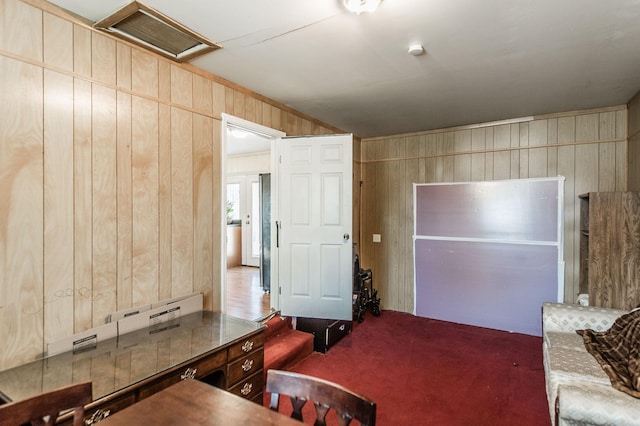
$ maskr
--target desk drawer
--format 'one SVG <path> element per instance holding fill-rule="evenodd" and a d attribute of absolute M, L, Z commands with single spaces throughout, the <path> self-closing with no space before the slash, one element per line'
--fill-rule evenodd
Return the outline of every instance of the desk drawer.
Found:
<path fill-rule="evenodd" d="M 190 379 L 199 379 L 210 374 L 216 370 L 220 370 L 224 371 L 224 367 L 226 363 L 226 351 L 223 350 L 213 354 L 199 361 L 186 365 L 150 384 L 141 388 L 139 394 L 139 399 L 143 399 L 173 384 L 177 383 L 181 380 Z"/>
<path fill-rule="evenodd" d="M 258 394 L 262 393 L 264 384 L 263 373 L 262 369 L 255 373 L 251 376 L 241 381 L 237 384 L 229 389 L 227 390 L 234 394 L 242 397 L 246 399 L 253 400 Z"/>
<path fill-rule="evenodd" d="M 263 348 L 259 348 L 257 352 L 252 353 L 229 364 L 227 375 L 227 382 L 229 385 L 233 385 L 239 381 L 253 374 L 257 371 L 262 370 L 264 362 L 264 353 Z"/>
<path fill-rule="evenodd" d="M 88 404 L 85 408 L 84 424 L 88 426 L 96 424 L 105 418 L 135 403 L 135 393 L 128 393 L 123 396 L 108 401 L 102 402 L 99 400 Z M 60 423 L 66 425 L 72 425 L 73 421 L 72 416 L 69 416 L 68 420 Z"/>
<path fill-rule="evenodd" d="M 229 348 L 229 361 L 232 361 L 238 358 L 252 353 L 263 347 L 264 343 L 264 332 L 260 333 L 244 339 Z"/>

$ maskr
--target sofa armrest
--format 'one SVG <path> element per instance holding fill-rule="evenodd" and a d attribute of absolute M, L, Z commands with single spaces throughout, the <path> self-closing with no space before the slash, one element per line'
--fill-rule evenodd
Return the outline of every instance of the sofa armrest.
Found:
<path fill-rule="evenodd" d="M 592 329 L 598 331 L 608 330 L 615 320 L 629 311 L 589 306 L 585 306 L 574 304 L 568 304 L 549 302 L 544 302 L 542 309 L 542 315 L 543 329 L 545 333 L 550 331 L 561 332 L 571 332 L 580 329 Z"/>

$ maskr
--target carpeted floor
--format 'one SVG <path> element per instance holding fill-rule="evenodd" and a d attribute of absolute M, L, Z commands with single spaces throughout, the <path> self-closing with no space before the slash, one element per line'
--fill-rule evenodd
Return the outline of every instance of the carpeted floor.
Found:
<path fill-rule="evenodd" d="M 356 324 L 352 333 L 341 340 L 325 354 L 315 352 L 290 369 L 336 382 L 368 397 L 377 403 L 377 424 L 382 426 L 391 425 L 525 425 L 545 426 L 550 424 L 546 401 L 542 360 L 541 338 L 416 317 L 410 314 L 384 310 L 380 317 L 367 316 L 363 324 Z"/>

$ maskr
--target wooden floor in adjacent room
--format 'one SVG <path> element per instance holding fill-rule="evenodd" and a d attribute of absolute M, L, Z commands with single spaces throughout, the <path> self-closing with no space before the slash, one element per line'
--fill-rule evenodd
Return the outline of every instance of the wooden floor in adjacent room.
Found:
<path fill-rule="evenodd" d="M 227 287 L 226 312 L 228 315 L 251 320 L 255 320 L 268 314 L 270 310 L 270 294 L 263 291 L 260 285 L 260 269 L 256 267 L 239 266 L 227 269 Z"/>

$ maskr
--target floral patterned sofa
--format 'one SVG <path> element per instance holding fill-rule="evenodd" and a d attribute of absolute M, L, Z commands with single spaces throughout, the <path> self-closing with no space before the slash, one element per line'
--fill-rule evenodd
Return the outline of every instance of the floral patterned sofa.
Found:
<path fill-rule="evenodd" d="M 616 319 L 629 311 L 568 304 L 552 303 L 544 303 L 542 309 L 543 335 L 543 357 L 547 396 L 551 421 L 551 425 L 640 425 L 640 399 L 613 388 L 609 377 L 595 358 L 586 350 L 582 336 L 578 335 L 574 330 L 589 329 L 597 331 L 604 331 L 609 329 Z"/>

